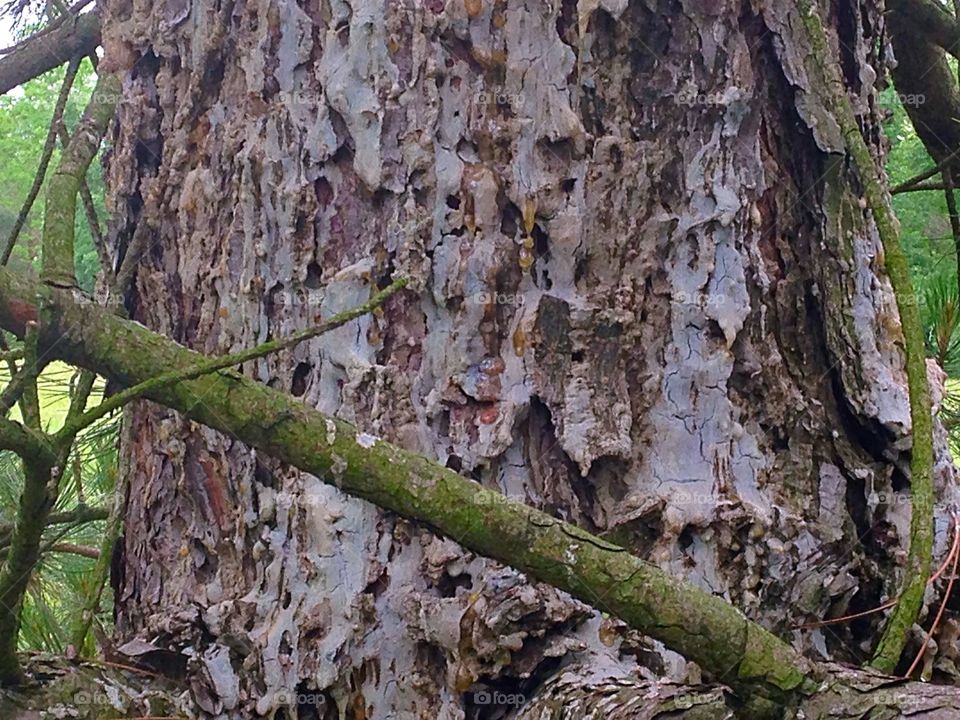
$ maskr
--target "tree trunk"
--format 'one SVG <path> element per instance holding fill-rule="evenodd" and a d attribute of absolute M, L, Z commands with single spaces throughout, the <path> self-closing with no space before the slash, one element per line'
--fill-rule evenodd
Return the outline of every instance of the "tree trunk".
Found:
<path fill-rule="evenodd" d="M 291 333 L 361 301 L 395 271 L 414 280 L 378 314 L 244 369 L 252 377 L 482 483 L 616 541 L 645 559 L 724 598 L 814 658 L 861 663 L 870 655 L 880 615 L 824 630 L 792 630 L 798 624 L 874 607 L 898 591 L 909 526 L 909 420 L 899 322 L 874 226 L 860 202 L 835 121 L 810 90 L 807 48 L 791 3 L 609 0 L 363 0 L 133 3 L 113 0 L 102 9 L 107 66 L 129 68 L 108 164 L 115 253 L 143 252 L 128 308 L 135 319 L 197 350 L 217 355 Z M 235 439 L 141 402 L 122 451 L 131 458 L 129 504 L 114 574 L 119 642 L 146 639 L 165 649 L 160 664 L 185 668 L 196 703 L 212 716 L 255 717 L 283 708 L 289 718 L 496 718 L 527 713 L 534 693 L 578 673 L 586 686 L 598 679 L 701 681 L 699 668 L 558 591 L 467 552 L 445 539 L 255 453 Z M 840 0 L 826 16 L 867 136 L 880 154 L 876 94 L 879 6 Z M 942 496 L 953 472 L 942 446 L 935 480 Z M 936 545 L 942 555 L 947 529 L 941 508 Z"/>

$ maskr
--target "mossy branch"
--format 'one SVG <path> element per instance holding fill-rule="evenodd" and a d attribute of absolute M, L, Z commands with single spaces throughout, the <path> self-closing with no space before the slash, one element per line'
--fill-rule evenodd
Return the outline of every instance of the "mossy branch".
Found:
<path fill-rule="evenodd" d="M 22 602 L 34 566 L 39 556 L 40 539 L 46 524 L 46 518 L 56 499 L 56 488 L 59 470 L 48 456 L 34 456 L 24 455 L 22 460 L 24 475 L 24 487 L 21 495 L 15 531 L 0 574 L 0 685 L 18 683 L 22 678 L 22 671 L 16 654 Z"/>
<path fill-rule="evenodd" d="M 32 183 L 0 255 L 0 264 L 5 265 L 8 261 L 22 229 L 26 223 L 34 203 L 42 188 L 49 164 L 56 146 L 56 140 L 63 123 L 63 114 L 82 59 L 80 55 L 71 60 L 67 67 L 56 102 L 45 142 Z"/>
<path fill-rule="evenodd" d="M 359 431 L 349 424 L 323 414 L 286 395 L 232 371 L 220 371 L 169 384 L 157 383 L 144 396 L 199 422 L 233 435 L 248 445 L 340 487 L 348 493 L 433 528 L 479 554 L 494 558 L 614 615 L 694 661 L 753 703 L 758 718 L 765 709 L 793 704 L 815 689 L 809 664 L 790 647 L 718 597 L 676 579 L 656 567 L 576 527 L 485 488 L 439 464 Z M 170 368 L 197 369 L 215 362 L 135 323 L 118 317 L 70 291 L 51 289 L 49 297 L 54 323 L 42 325 L 42 347 L 55 357 L 89 369 L 130 388 L 170 373 Z M 0 268 L 0 326 L 20 335 L 29 312 L 22 307 L 37 295 L 37 283 Z"/>
<path fill-rule="evenodd" d="M 43 253 L 42 277 L 47 283 L 63 287 L 76 286 L 74 251 L 74 243 L 77 197 L 88 168 L 99 148 L 109 122 L 113 116 L 121 88 L 119 77 L 113 74 L 106 73 L 99 76 L 91 98 L 57 168 L 49 180 L 44 217 L 42 244 Z"/>
<path fill-rule="evenodd" d="M 879 671 L 890 673 L 894 671 L 907 640 L 909 631 L 918 618 L 932 562 L 933 534 L 933 446 L 931 409 L 923 333 L 916 296 L 913 290 L 908 263 L 900 242 L 899 224 L 892 211 L 882 178 L 862 134 L 845 89 L 819 14 L 820 8 L 810 0 L 797 0 L 796 4 L 809 37 L 813 58 L 821 74 L 822 99 L 834 115 L 841 129 L 847 150 L 857 172 L 884 249 L 885 267 L 895 294 L 904 335 L 912 433 L 911 476 L 912 505 L 908 562 L 902 588 L 871 663 Z"/>

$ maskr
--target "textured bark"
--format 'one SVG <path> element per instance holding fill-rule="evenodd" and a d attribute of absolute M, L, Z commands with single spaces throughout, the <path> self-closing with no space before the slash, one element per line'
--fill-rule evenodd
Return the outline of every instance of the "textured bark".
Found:
<path fill-rule="evenodd" d="M 909 421 L 899 323 L 877 236 L 846 165 L 838 125 L 817 98 L 800 23 L 789 3 L 496 0 L 296 3 L 250 0 L 223 17 L 201 3 L 106 2 L 104 43 L 122 49 L 129 68 L 109 163 L 113 247 L 119 257 L 145 233 L 147 246 L 129 301 L 133 318 L 196 349 L 219 355 L 294 331 L 367 298 L 371 282 L 402 270 L 422 291 L 333 334 L 247 368 L 249 375 L 509 495 L 624 543 L 638 555 L 727 599 L 813 657 L 862 662 L 879 625 L 870 619 L 827 630 L 791 631 L 799 623 L 874 606 L 897 590 L 909 523 Z M 272 711 L 291 688 L 318 693 L 347 717 L 495 717 L 519 708 L 477 704 L 478 691 L 528 697 L 567 663 L 621 676 L 698 681 L 699 669 L 562 594 L 258 455 L 230 436 L 197 427 L 174 414 L 140 404 L 125 452 L 134 457 L 117 592 L 120 638 L 147 637 L 193 655 L 193 693 L 209 713 L 241 718 Z M 878 153 L 875 92 L 878 7 L 842 0 L 823 15 L 837 32 L 847 89 Z M 952 490 L 952 469 L 942 451 L 935 479 L 942 501 Z M 941 503 L 936 548 L 945 548 L 946 524 Z"/>
<path fill-rule="evenodd" d="M 680 688 L 618 675 L 611 666 L 593 666 L 585 673 L 569 666 L 541 687 L 529 705 L 521 693 L 477 691 L 475 703 L 523 705 L 523 713 L 597 713 L 620 701 L 614 711 L 621 716 L 633 713 L 642 696 L 647 699 L 646 712 L 653 714 L 689 709 L 698 714 L 723 706 L 750 720 L 779 717 L 784 709 L 832 718 L 838 709 L 886 707 L 908 713 L 953 707 L 960 697 L 952 686 L 919 686 L 893 677 L 807 663 L 780 640 L 748 620 L 727 602 L 667 575 L 624 550 L 571 525 L 482 487 L 450 470 L 302 405 L 297 399 L 232 372 L 222 371 L 177 384 L 151 383 L 146 396 L 215 430 L 227 432 L 256 449 L 311 474 L 358 498 L 459 539 L 463 547 L 506 564 L 617 617 L 699 665 L 706 673 L 727 683 L 736 695 L 726 695 L 723 688 Z M 41 351 L 96 372 L 119 384 L 140 387 L 147 378 L 163 377 L 165 367 L 210 367 L 211 361 L 146 328 L 98 308 L 74 291 L 41 292 L 41 286 L 0 269 L 0 326 L 20 336 L 40 314 L 37 298 L 44 297 L 50 319 L 34 337 Z M 180 678 L 190 662 L 175 651 L 134 638 L 117 651 Z M 0 445 L 31 457 L 44 457 L 43 447 L 24 450 L 31 437 L 17 424 L 5 420 Z M 212 477 L 204 490 L 215 503 L 220 523 L 228 519 L 223 487 Z M 271 703 L 288 706 L 293 690 L 273 694 Z M 957 623 L 950 621 L 941 642 L 957 636 Z M 949 645 L 940 662 L 953 662 L 956 655 Z M 327 705 L 325 696 L 307 694 L 313 704 Z"/>

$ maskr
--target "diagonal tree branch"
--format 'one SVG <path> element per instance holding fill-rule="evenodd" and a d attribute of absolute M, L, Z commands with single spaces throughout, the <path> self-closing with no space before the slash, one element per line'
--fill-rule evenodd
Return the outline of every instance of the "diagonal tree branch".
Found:
<path fill-rule="evenodd" d="M 58 132 L 62 129 L 63 113 L 81 61 L 82 56 L 75 56 L 68 65 L 54 109 L 50 125 L 33 182 L 0 255 L 0 263 L 5 265 L 8 261 L 21 231 L 24 226 L 35 201 L 42 187 L 52 155 L 55 149 Z"/>
<path fill-rule="evenodd" d="M 790 700 L 800 691 L 811 691 L 807 663 L 786 645 L 719 598 L 681 582 L 619 548 L 525 505 L 511 502 L 444 467 L 358 431 L 347 423 L 325 416 L 287 396 L 232 372 L 222 371 L 171 385 L 156 386 L 146 396 L 341 487 L 347 492 L 412 519 L 426 523 L 478 553 L 496 558 L 616 615 L 712 672 L 757 702 Z M 41 346 L 54 357 L 88 368 L 125 386 L 133 386 L 164 374 L 172 368 L 195 368 L 210 360 L 138 324 L 115 316 L 73 292 L 50 288 L 51 322 L 41 328 Z M 0 272 L 0 326 L 20 335 L 35 316 L 38 284 L 4 270 Z"/>
<path fill-rule="evenodd" d="M 66 62 L 71 57 L 90 54 L 98 47 L 101 41 L 99 19 L 95 13 L 91 12 L 78 16 L 75 21 L 67 19 L 55 29 L 47 32 L 42 31 L 0 59 L 0 95 L 7 93 L 13 88 L 38 76 L 49 70 Z"/>
<path fill-rule="evenodd" d="M 96 521 L 106 520 L 110 513 L 106 508 L 87 506 L 83 505 L 67 511 L 50 514 L 47 519 L 47 526 L 66 524 L 83 524 Z M 11 431 L 16 434 L 27 433 L 25 429 L 17 423 L 3 419 L 0 423 L 0 447 L 11 450 L 17 454 L 37 452 L 37 438 L 31 437 L 17 440 L 17 447 L 11 446 L 11 432 L 10 425 L 16 426 Z M 9 544 L 9 539 L 14 528 L 13 524 L 4 523 L 0 525 L 0 548 Z M 44 442 L 41 437 L 39 441 Z"/>
<path fill-rule="evenodd" d="M 918 33 L 922 35 L 928 40 L 954 56 L 960 58 L 960 23 L 940 5 L 932 0 L 897 0 L 890 5 L 900 10 L 898 19 L 906 22 Z"/>
<path fill-rule="evenodd" d="M 365 303 L 336 315 L 314 327 L 294 334 L 288 337 L 272 340 L 255 347 L 205 361 L 195 366 L 170 371 L 123 390 L 105 400 L 98 406 L 83 414 L 77 413 L 68 415 L 61 430 L 55 435 L 55 442 L 61 444 L 75 437 L 78 432 L 117 409 L 139 397 L 175 383 L 189 380 L 288 349 L 308 340 L 329 332 L 378 308 L 395 293 L 407 285 L 408 280 L 401 278 L 375 294 Z"/>

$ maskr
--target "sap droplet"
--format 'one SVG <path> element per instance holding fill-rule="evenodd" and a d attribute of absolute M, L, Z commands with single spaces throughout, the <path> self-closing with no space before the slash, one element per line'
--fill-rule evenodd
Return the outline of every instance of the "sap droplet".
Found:
<path fill-rule="evenodd" d="M 532 252 L 526 248 L 521 248 L 519 255 L 518 263 L 522 270 L 527 270 L 533 266 L 534 262 L 534 257 Z"/>
<path fill-rule="evenodd" d="M 517 357 L 521 357 L 524 355 L 526 348 L 526 334 L 522 327 L 518 327 L 514 333 L 512 339 L 514 351 Z"/>
<path fill-rule="evenodd" d="M 492 424 L 496 422 L 499 416 L 499 412 L 496 405 L 494 404 L 482 409 L 478 415 L 479 423 L 487 425 Z"/>
<path fill-rule="evenodd" d="M 525 233 L 527 236 L 531 233 L 535 225 L 536 204 L 532 198 L 527 198 L 524 203 L 522 214 Z"/>

